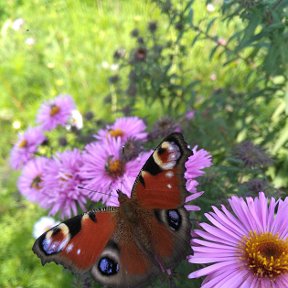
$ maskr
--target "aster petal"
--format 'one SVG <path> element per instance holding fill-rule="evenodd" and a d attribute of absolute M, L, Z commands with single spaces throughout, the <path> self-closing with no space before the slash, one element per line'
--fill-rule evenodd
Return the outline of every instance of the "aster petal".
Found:
<path fill-rule="evenodd" d="M 240 288 L 241 282 L 245 281 L 245 277 L 247 277 L 247 272 L 243 271 L 239 271 L 239 265 L 233 265 L 229 267 L 231 269 L 222 270 L 222 269 L 214 273 L 214 277 L 210 277 L 208 278 L 209 280 L 208 281 L 204 281 L 202 285 L 201 284 L 201 288 L 207 288 L 226 287 L 230 288 L 231 287 L 236 288 Z"/>
<path fill-rule="evenodd" d="M 143 120 L 137 117 L 123 117 L 116 119 L 116 120 L 113 125 L 109 125 L 104 129 L 99 130 L 97 135 L 95 135 L 95 138 L 101 141 L 111 137 L 112 138 L 116 138 L 114 137 L 121 139 L 122 144 L 126 142 L 128 138 L 131 138 L 139 140 L 146 140 L 147 138 L 146 126 Z M 115 130 L 115 137 L 112 135 L 114 134 L 110 132 Z"/>
<path fill-rule="evenodd" d="M 195 205 L 189 205 L 191 204 L 187 205 L 184 205 L 185 209 L 188 211 L 199 211 L 202 209 L 200 207 Z"/>
<path fill-rule="evenodd" d="M 212 207 L 216 215 L 212 216 L 220 223 L 221 223 L 227 227 L 242 234 L 242 235 L 245 234 L 245 229 L 244 231 L 243 227 L 239 221 L 227 210 L 225 206 L 222 206 L 223 213 L 217 207 L 213 206 Z"/>
<path fill-rule="evenodd" d="M 217 263 L 201 269 L 193 272 L 188 275 L 188 278 L 196 278 L 204 276 L 212 273 L 220 269 L 223 269 L 228 266 L 235 265 L 235 261 L 231 260 L 229 261 L 228 261 Z"/>
<path fill-rule="evenodd" d="M 216 235 L 212 233 L 207 232 L 202 230 L 195 229 L 194 232 L 201 237 L 208 240 L 218 243 L 222 243 L 226 245 L 234 246 L 236 242 L 232 241 L 228 241 L 226 237 L 221 236 L 219 237 Z"/>
<path fill-rule="evenodd" d="M 278 232 L 281 238 L 286 239 L 288 232 L 288 219 L 287 214 L 288 216 L 288 206 L 286 201 L 286 203 L 280 200 L 278 203 L 278 210 L 276 216 L 275 214 L 274 222 L 272 226 L 272 230 L 275 234 L 276 233 Z"/>
<path fill-rule="evenodd" d="M 255 224 L 255 223 L 251 217 L 249 217 L 250 215 L 247 205 L 244 200 L 233 196 L 230 200 L 229 198 L 229 203 L 234 212 L 237 217 L 237 218 L 241 219 L 243 223 L 243 228 L 244 226 L 247 232 L 248 235 L 249 231 L 257 231 L 257 227 Z"/>
<path fill-rule="evenodd" d="M 200 223 L 200 225 L 203 229 L 209 233 L 214 235 L 220 238 L 224 238 L 230 241 L 230 242 L 234 242 L 240 239 L 237 237 L 237 235 L 230 231 L 226 230 L 226 232 L 224 232 L 220 229 L 218 229 L 214 227 L 211 225 L 204 223 Z"/>
<path fill-rule="evenodd" d="M 206 241 L 199 239 L 195 238 L 197 239 L 193 239 L 192 242 L 193 244 L 196 243 L 206 247 L 211 247 L 217 249 L 221 249 L 222 252 L 224 250 L 231 251 L 235 252 L 235 246 L 229 246 L 225 244 L 217 243 Z"/>
<path fill-rule="evenodd" d="M 202 192 L 198 192 L 193 194 L 186 197 L 185 202 L 186 203 L 192 201 L 196 199 L 205 193 L 203 192 L 205 191 L 200 191 Z"/>
<path fill-rule="evenodd" d="M 263 232 L 264 232 L 263 227 L 261 221 L 261 215 L 262 211 L 260 205 L 259 199 L 257 198 L 256 197 L 255 202 L 252 197 L 247 197 L 246 200 L 247 206 L 245 205 L 245 210 L 246 208 L 247 207 L 248 214 L 247 216 L 251 219 L 251 223 L 253 221 L 256 228 L 255 232 L 256 231 L 260 233 Z M 245 202 L 242 202 L 244 206 L 244 204 Z M 266 201 L 266 205 L 267 207 L 267 203 Z M 264 218 L 263 221 L 265 221 Z M 258 209 L 258 214 L 257 212 Z M 249 216 L 250 213 L 250 218 Z"/>
<path fill-rule="evenodd" d="M 228 222 L 221 224 L 222 221 L 219 222 L 217 218 L 218 218 L 216 214 L 209 212 L 211 213 L 206 213 L 204 214 L 209 221 L 216 227 L 220 229 L 221 231 L 225 232 L 230 235 L 234 237 L 235 239 L 239 239 L 240 236 L 241 238 L 241 233 L 234 228 L 233 225 L 228 225 L 227 226 Z"/>
<path fill-rule="evenodd" d="M 247 274 L 247 272 L 239 270 L 239 267 L 236 268 L 238 268 L 236 271 L 236 269 L 232 272 L 232 267 L 230 267 L 230 269 L 231 273 L 229 274 L 222 278 L 222 280 L 218 281 L 218 283 L 213 287 L 218 288 L 231 288 L 231 287 L 235 288 L 239 288 L 241 284 L 245 281 L 245 278 Z"/>
<path fill-rule="evenodd" d="M 268 225 L 268 231 L 272 231 L 272 227 L 274 224 L 274 219 L 276 203 L 275 199 L 272 196 L 269 207 L 268 212 L 267 220 L 268 222 L 267 227 Z"/>

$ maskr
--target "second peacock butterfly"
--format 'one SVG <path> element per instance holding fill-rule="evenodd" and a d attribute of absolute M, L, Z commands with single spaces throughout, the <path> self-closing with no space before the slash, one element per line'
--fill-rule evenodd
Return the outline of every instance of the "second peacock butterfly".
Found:
<path fill-rule="evenodd" d="M 186 183 L 184 176 L 185 168 L 185 162 L 192 153 L 180 133 L 173 133 L 164 139 L 156 148 L 139 173 L 133 186 L 130 198 L 118 190 L 119 207 L 108 207 L 90 211 L 67 220 L 57 225 L 40 236 L 35 242 L 33 250 L 41 259 L 42 264 L 53 261 L 60 264 L 76 273 L 85 273 L 90 271 L 95 280 L 108 287 L 140 287 L 146 284 L 153 277 L 172 269 L 191 252 L 190 243 L 190 232 L 191 226 L 188 215 L 184 205 L 187 192 L 185 187 Z"/>

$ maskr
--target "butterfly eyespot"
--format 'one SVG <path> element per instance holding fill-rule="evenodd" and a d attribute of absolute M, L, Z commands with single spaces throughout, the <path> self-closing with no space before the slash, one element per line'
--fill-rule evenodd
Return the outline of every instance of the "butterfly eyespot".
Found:
<path fill-rule="evenodd" d="M 112 259 L 108 257 L 103 257 L 99 260 L 98 269 L 102 275 L 107 276 L 111 276 L 117 274 L 119 271 L 119 266 L 117 262 Z"/>
<path fill-rule="evenodd" d="M 68 243 L 70 239 L 70 235 L 68 227 L 63 223 L 60 224 L 53 229 L 44 234 L 41 242 L 42 250 L 46 253 L 44 254 L 48 255 L 56 254 L 63 250 Z"/>
<path fill-rule="evenodd" d="M 167 210 L 166 213 L 167 220 L 168 224 L 172 230 L 176 230 L 177 232 L 181 226 L 182 222 L 182 218 L 180 214 L 177 210 Z"/>
<path fill-rule="evenodd" d="M 181 156 L 180 147 L 179 149 L 178 145 L 173 142 L 164 141 L 161 145 L 153 154 L 153 158 L 156 164 L 163 170 L 168 170 L 174 168 L 177 163 L 177 161 Z"/>
<path fill-rule="evenodd" d="M 163 154 L 166 150 L 165 148 L 159 147 L 157 152 L 158 152 L 159 155 Z"/>

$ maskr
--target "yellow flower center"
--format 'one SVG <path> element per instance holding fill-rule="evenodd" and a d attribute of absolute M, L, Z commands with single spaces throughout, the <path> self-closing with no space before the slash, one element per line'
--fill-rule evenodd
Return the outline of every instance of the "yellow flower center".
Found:
<path fill-rule="evenodd" d="M 258 234 L 255 232 L 250 232 L 248 237 L 244 236 L 241 244 L 241 248 L 244 253 L 242 258 L 247 264 L 248 268 L 252 271 L 255 276 L 262 278 L 268 278 L 273 279 L 280 275 L 288 272 L 288 237 L 286 240 L 280 239 L 278 234 L 275 235 L 269 232 Z"/>
<path fill-rule="evenodd" d="M 120 129 L 110 129 L 108 133 L 113 137 L 120 137 L 124 136 L 124 132 Z"/>
<path fill-rule="evenodd" d="M 120 176 L 123 175 L 124 171 L 124 166 L 121 160 L 115 159 L 117 160 L 113 160 L 112 157 L 109 157 L 107 162 L 105 168 L 107 172 L 110 176 L 115 177 L 115 178 Z"/>
<path fill-rule="evenodd" d="M 18 145 L 19 148 L 23 148 L 27 147 L 28 143 L 26 139 L 23 139 Z"/>
<path fill-rule="evenodd" d="M 54 104 L 52 106 L 51 104 L 50 111 L 50 116 L 54 116 L 59 113 L 61 109 L 60 108 L 60 107 Z"/>
<path fill-rule="evenodd" d="M 30 187 L 34 189 L 39 190 L 42 188 L 41 183 L 42 182 L 41 175 L 39 175 L 35 177 L 32 182 L 30 186 Z"/>

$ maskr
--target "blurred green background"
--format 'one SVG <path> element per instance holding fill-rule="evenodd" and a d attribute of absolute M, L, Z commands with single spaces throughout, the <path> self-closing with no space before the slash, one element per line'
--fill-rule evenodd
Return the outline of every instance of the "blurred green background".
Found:
<path fill-rule="evenodd" d="M 135 49 L 135 41 L 130 34 L 136 27 L 143 35 L 147 35 L 147 26 L 150 21 L 157 21 L 159 43 L 173 41 L 186 49 L 185 53 L 179 52 L 173 73 L 178 74 L 177 82 L 185 100 L 174 109 L 167 104 L 170 100 L 158 101 L 157 97 L 150 102 L 145 89 L 137 95 L 134 114 L 147 118 L 150 126 L 169 111 L 178 117 L 185 114 L 186 110 L 192 109 L 196 111 L 195 121 L 185 130 L 190 143 L 199 145 L 213 154 L 215 167 L 210 170 L 203 182 L 207 196 L 201 204 L 207 211 L 210 205 L 231 194 L 242 191 L 243 183 L 256 178 L 270 182 L 266 191 L 276 196 L 287 194 L 287 141 L 288 137 L 287 118 L 287 68 L 276 63 L 284 63 L 284 38 L 280 36 L 285 34 L 287 39 L 287 24 L 270 27 L 259 15 L 264 11 L 274 11 L 273 17 L 281 22 L 283 18 L 287 19 L 287 7 L 273 3 L 269 6 L 244 7 L 242 1 L 239 9 L 224 11 L 222 1 L 207 2 L 203 1 L 172 1 L 176 8 L 166 13 L 163 5 L 171 1 L 139 1 L 117 0 L 113 1 L 79 0 L 35 0 L 25 1 L 0 1 L 0 58 L 0 127 L 1 132 L 0 183 L 0 220 L 0 287 L 78 287 L 71 274 L 55 264 L 50 264 L 43 268 L 31 249 L 34 241 L 32 234 L 33 225 L 39 218 L 48 213 L 20 196 L 16 186 L 19 173 L 11 170 L 8 163 L 9 152 L 17 138 L 17 133 L 34 124 L 36 113 L 42 102 L 61 93 L 66 93 L 73 96 L 80 112 L 92 111 L 99 120 L 110 121 L 120 115 L 106 98 L 114 87 L 108 79 L 113 75 L 119 74 L 127 78 L 129 71 L 121 68 L 112 56 L 117 49 L 123 47 L 127 51 Z M 235 145 L 245 139 L 249 139 L 265 148 L 274 160 L 274 165 L 266 169 L 251 170 L 231 157 Z M 184 24 L 185 29 L 174 26 L 173 14 L 188 6 L 190 11 Z M 194 82 L 198 84 L 187 92 L 182 89 Z M 271 33 L 279 37 L 278 47 L 271 37 Z M 190 287 L 199 287 L 198 281 L 193 280 Z M 187 273 L 193 269 L 188 264 L 183 268 Z M 244 11 L 249 8 L 252 16 Z M 177 37 L 181 37 L 181 44 L 177 42 Z M 121 107 L 121 93 L 118 99 Z"/>

